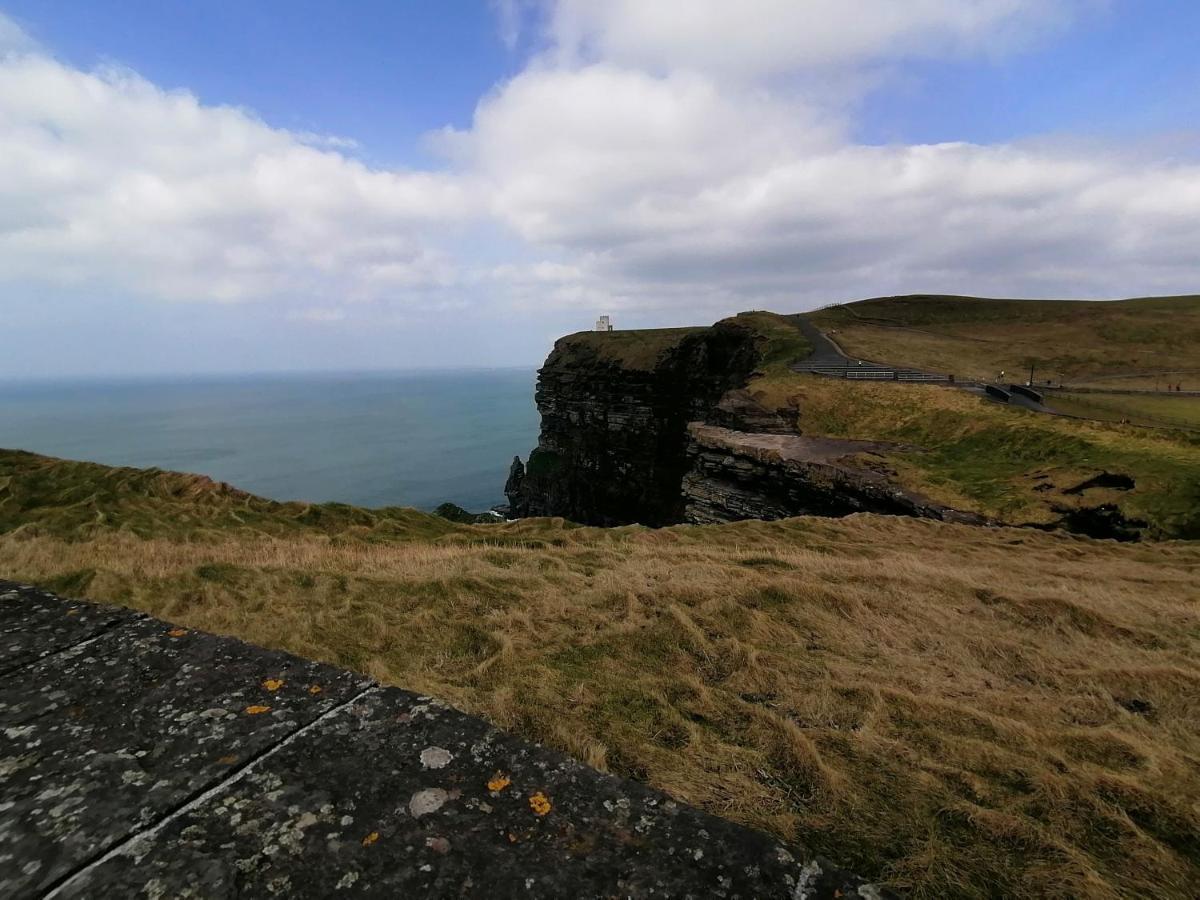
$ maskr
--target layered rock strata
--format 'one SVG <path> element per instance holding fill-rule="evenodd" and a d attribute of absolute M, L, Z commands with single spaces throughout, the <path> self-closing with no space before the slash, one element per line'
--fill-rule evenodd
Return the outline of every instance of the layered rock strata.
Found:
<path fill-rule="evenodd" d="M 536 400 L 542 418 L 539 442 L 526 463 L 515 460 L 505 489 L 512 517 L 561 516 L 580 523 L 604 526 L 635 523 L 657 526 L 681 522 L 684 502 L 680 487 L 687 468 L 687 423 L 707 418 L 726 392 L 745 383 L 759 359 L 754 332 L 734 322 L 724 322 L 688 333 L 649 362 L 630 363 L 606 354 L 600 339 L 619 341 L 620 335 L 573 335 L 559 340 L 539 373 Z"/>
<path fill-rule="evenodd" d="M 682 481 L 685 523 L 710 524 L 748 519 L 777 519 L 801 515 L 843 516 L 860 511 L 980 524 L 984 519 L 931 502 L 921 495 L 899 488 L 890 480 L 880 452 L 916 449 L 897 445 L 787 434 L 751 433 L 696 422 L 689 425 L 689 469 Z"/>

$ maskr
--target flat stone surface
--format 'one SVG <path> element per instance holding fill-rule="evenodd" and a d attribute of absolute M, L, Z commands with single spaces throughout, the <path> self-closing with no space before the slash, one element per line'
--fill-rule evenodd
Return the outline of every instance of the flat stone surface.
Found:
<path fill-rule="evenodd" d="M 0 676 L 31 661 L 93 637 L 122 623 L 141 618 L 141 614 L 125 609 L 62 599 L 47 592 L 32 590 L 17 592 L 10 583 L 0 581 Z"/>
<path fill-rule="evenodd" d="M 227 777 L 231 769 L 271 747 L 303 725 L 362 691 L 370 681 L 334 668 L 307 662 L 285 654 L 249 648 L 239 641 L 178 629 L 157 620 L 130 615 L 114 628 L 7 673 L 0 686 L 0 897 L 22 896 L 45 889 L 104 850 Z M 57 640 L 62 633 L 45 625 L 53 602 L 40 594 L 30 606 L 38 632 Z M 74 621 L 79 604 L 59 600 L 59 616 Z M 262 685 L 269 678 L 283 683 L 273 692 Z M 316 695 L 307 692 L 314 684 L 322 688 Z"/>
<path fill-rule="evenodd" d="M 90 640 L 34 658 L 0 683 L 0 897 L 504 897 L 528 894 L 546 897 L 775 897 L 784 898 L 881 897 L 883 892 L 766 835 L 702 813 L 637 783 L 604 775 L 560 753 L 527 743 L 431 699 L 374 684 L 347 672 L 133 615 Z M 31 628 L 54 637 L 44 626 L 54 606 L 45 595 L 0 583 L 0 592 L 30 598 Z M 60 600 L 60 615 L 79 605 Z"/>
<path fill-rule="evenodd" d="M 689 433 L 694 440 L 707 447 L 728 450 L 768 461 L 775 460 L 789 462 L 833 464 L 860 453 L 880 453 L 916 450 L 913 446 L 889 442 L 870 441 L 789 434 L 743 432 L 697 422 L 688 424 Z M 860 470 L 863 477 L 880 480 L 880 476 L 868 470 Z"/>

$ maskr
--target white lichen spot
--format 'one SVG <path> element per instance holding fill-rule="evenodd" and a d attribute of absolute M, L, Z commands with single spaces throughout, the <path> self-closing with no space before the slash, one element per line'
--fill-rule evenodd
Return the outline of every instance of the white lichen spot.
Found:
<path fill-rule="evenodd" d="M 431 746 L 423 750 L 420 755 L 420 759 L 424 768 L 429 769 L 439 769 L 443 768 L 451 762 L 454 757 L 450 752 L 443 748 L 435 746 Z"/>
<path fill-rule="evenodd" d="M 820 876 L 822 871 L 819 864 L 815 860 L 807 863 L 801 869 L 796 887 L 793 893 L 793 900 L 808 900 L 809 894 L 809 886 L 812 881 Z"/>
<path fill-rule="evenodd" d="M 443 806 L 447 799 L 447 792 L 440 788 L 428 788 L 415 793 L 410 800 L 409 811 L 414 818 L 419 818 L 424 815 L 435 812 Z"/>
<path fill-rule="evenodd" d="M 359 873 L 357 872 L 351 871 L 342 876 L 342 877 L 335 886 L 335 890 L 344 890 L 349 888 L 355 884 L 359 877 Z"/>

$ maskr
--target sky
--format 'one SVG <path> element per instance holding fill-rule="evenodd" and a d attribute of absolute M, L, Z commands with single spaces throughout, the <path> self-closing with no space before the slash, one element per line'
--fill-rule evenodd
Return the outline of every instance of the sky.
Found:
<path fill-rule="evenodd" d="M 191 0 L 0 0 L 0 378 L 538 365 L 555 338 L 611 313 L 618 328 L 703 324 L 747 308 L 792 312 L 866 296 L 918 292 L 1078 299 L 1200 292 L 1200 5 L 1190 0 L 518 0 L 196 3 Z"/>

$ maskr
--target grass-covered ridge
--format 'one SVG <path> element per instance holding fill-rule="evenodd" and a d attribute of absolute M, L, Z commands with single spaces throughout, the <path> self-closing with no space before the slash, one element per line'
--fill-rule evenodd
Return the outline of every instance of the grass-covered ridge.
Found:
<path fill-rule="evenodd" d="M 717 326 L 622 330 L 607 332 L 584 331 L 565 336 L 556 342 L 551 360 L 555 366 L 567 366 L 590 362 L 593 358 L 634 371 L 652 371 L 665 357 L 689 339 L 701 337 L 713 327 L 730 326 L 746 330 L 755 343 L 762 370 L 778 368 L 807 355 L 811 350 L 802 334 L 785 316 L 765 311 L 750 311 L 722 320 Z"/>
<path fill-rule="evenodd" d="M 560 338 L 555 345 L 554 358 L 558 364 L 565 365 L 593 358 L 616 364 L 623 368 L 642 371 L 652 370 L 665 353 L 676 348 L 686 337 L 699 334 L 706 330 L 703 326 L 672 328 L 629 330 L 615 330 L 611 332 L 583 331 Z"/>
<path fill-rule="evenodd" d="M 357 669 L 388 682 L 435 694 L 523 735 L 567 750 L 591 763 L 639 778 L 710 811 L 808 844 L 865 874 L 922 897 L 1189 897 L 1200 878 L 1200 617 L 1200 544 L 1119 545 L 1040 533 L 868 516 L 707 527 L 590 529 L 551 519 L 468 527 L 413 511 L 273 503 L 191 476 L 108 468 L 3 451 L 0 455 L 0 575 L 143 609 L 190 627 L 212 630 Z"/>
<path fill-rule="evenodd" d="M 1086 385 L 1099 376 L 1189 370 L 1200 387 L 1200 296 L 1149 298 L 1115 301 L 1010 300 L 931 295 L 915 295 L 867 300 L 826 309 L 809 315 L 823 329 L 836 331 L 835 337 L 851 356 L 957 374 L 962 377 L 996 377 L 1001 370 L 1019 379 L 1035 363 L 1038 377 Z"/>

